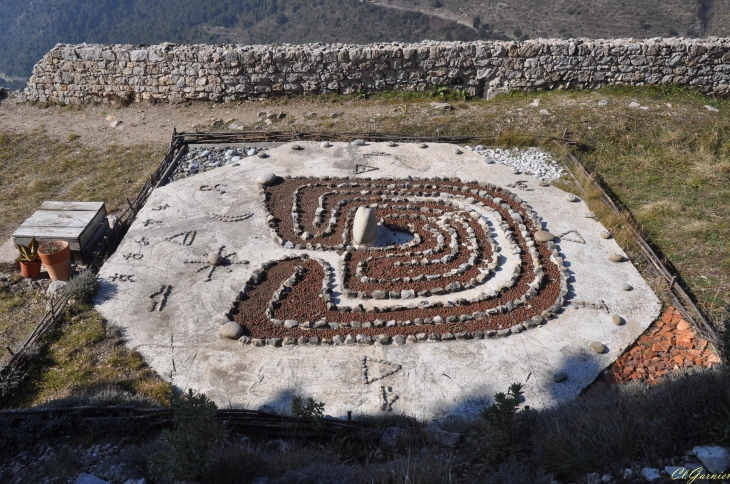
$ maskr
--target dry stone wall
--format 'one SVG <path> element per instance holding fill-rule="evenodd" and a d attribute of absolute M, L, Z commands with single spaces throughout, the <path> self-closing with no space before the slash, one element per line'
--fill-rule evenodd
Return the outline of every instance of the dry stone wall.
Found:
<path fill-rule="evenodd" d="M 440 85 L 464 90 L 471 96 L 488 96 L 505 91 L 569 88 L 596 88 L 608 85 L 678 85 L 699 89 L 707 94 L 726 95 L 730 92 L 730 38 L 623 39 L 603 40 L 531 40 L 523 42 L 425 42 L 417 44 L 388 43 L 365 45 L 326 44 L 288 45 L 180 45 L 169 43 L 151 46 L 111 45 L 56 45 L 35 67 L 22 99 L 41 102 L 90 103 L 115 101 L 154 100 L 177 102 L 188 100 L 230 101 L 284 95 L 368 92 L 393 89 L 425 91 Z"/>

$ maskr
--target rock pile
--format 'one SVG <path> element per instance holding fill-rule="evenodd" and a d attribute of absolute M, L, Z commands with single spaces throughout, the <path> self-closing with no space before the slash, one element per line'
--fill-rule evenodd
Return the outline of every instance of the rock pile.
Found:
<path fill-rule="evenodd" d="M 149 46 L 83 44 L 78 45 L 58 44 L 35 66 L 27 88 L 21 98 L 29 101 L 78 104 L 113 101 L 156 100 L 175 102 L 194 100 L 229 101 L 264 98 L 273 95 L 293 95 L 333 93 L 350 94 L 358 91 L 407 90 L 425 91 L 440 86 L 463 90 L 470 96 L 488 96 L 512 90 L 534 90 L 568 88 L 597 88 L 609 85 L 677 85 L 698 89 L 708 94 L 721 95 L 730 93 L 730 74 L 726 71 L 730 56 L 730 39 L 710 38 L 703 39 L 673 38 L 595 40 L 589 39 L 538 39 L 521 42 L 488 41 L 462 42 L 383 43 L 366 45 L 326 44 L 288 45 L 180 45 L 168 43 Z"/>
<path fill-rule="evenodd" d="M 682 317 L 678 310 L 670 306 L 663 315 L 661 319 L 654 323 L 635 345 L 621 356 L 603 375 L 603 380 L 607 383 L 620 383 L 637 380 L 653 384 L 657 382 L 671 371 L 691 367 L 709 367 L 721 361 L 708 346 L 708 341 L 700 337 Z"/>
<path fill-rule="evenodd" d="M 227 147 L 201 148 L 203 147 L 191 148 L 187 154 L 181 159 L 172 176 L 173 181 L 188 177 L 201 172 L 209 171 L 216 168 L 228 165 L 235 165 L 244 158 L 257 155 L 265 151 L 266 148 L 244 147 L 235 148 Z"/>
<path fill-rule="evenodd" d="M 496 148 L 486 148 L 481 145 L 474 147 L 466 146 L 465 148 L 485 157 L 485 161 L 502 164 L 517 169 L 520 173 L 531 176 L 537 179 L 548 183 L 561 177 L 565 172 L 558 163 L 551 159 L 547 153 L 537 148 L 530 148 L 523 150 L 515 149 L 511 150 Z"/>

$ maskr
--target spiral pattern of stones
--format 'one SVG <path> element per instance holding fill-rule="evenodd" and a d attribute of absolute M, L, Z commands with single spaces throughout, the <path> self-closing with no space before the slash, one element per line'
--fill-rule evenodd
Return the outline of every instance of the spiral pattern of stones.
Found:
<path fill-rule="evenodd" d="M 239 322 L 248 331 L 253 345 L 328 344 L 399 344 L 508 336 L 545 323 L 562 305 L 568 290 L 569 275 L 552 241 L 537 242 L 532 235 L 543 228 L 539 216 L 525 202 L 507 190 L 488 183 L 445 178 L 405 180 L 358 178 L 285 178 L 282 183 L 259 190 L 267 212 L 273 240 L 285 247 L 336 252 L 340 255 L 341 297 L 332 292 L 334 269 L 326 261 L 311 259 L 304 254 L 267 262 L 253 274 L 226 316 Z M 352 217 L 359 206 L 368 206 L 390 229 L 411 232 L 414 239 L 407 243 L 382 247 L 354 247 L 350 245 Z M 497 287 L 467 298 L 455 294 L 482 285 L 500 264 L 499 253 L 517 262 L 509 279 Z M 360 302 L 371 298 L 396 300 L 394 305 L 365 306 Z M 504 242 L 499 246 L 495 241 L 495 224 L 500 228 Z M 323 213 L 331 211 L 327 226 L 322 231 Z M 453 295 L 448 300 L 433 300 L 432 295 Z M 304 232 L 304 223 L 313 227 L 313 233 Z M 342 303 L 343 299 L 353 300 L 349 306 Z"/>

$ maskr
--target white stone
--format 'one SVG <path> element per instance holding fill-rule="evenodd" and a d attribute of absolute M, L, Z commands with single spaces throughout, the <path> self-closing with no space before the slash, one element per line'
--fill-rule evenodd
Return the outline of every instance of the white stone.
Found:
<path fill-rule="evenodd" d="M 698 457 L 709 473 L 714 474 L 718 474 L 723 473 L 730 468 L 730 451 L 726 448 L 718 446 L 700 446 L 693 448 L 693 453 Z"/>
<path fill-rule="evenodd" d="M 362 206 L 357 209 L 354 217 L 352 230 L 353 236 L 353 242 L 358 245 L 371 246 L 377 241 L 378 229 L 375 213 L 370 209 Z"/>
<path fill-rule="evenodd" d="M 256 181 L 259 185 L 267 186 L 271 186 L 276 181 L 277 177 L 274 173 L 268 172 L 260 174 L 257 178 Z"/>
<path fill-rule="evenodd" d="M 549 232 L 543 230 L 539 230 L 535 232 L 534 237 L 535 241 L 540 242 L 548 242 L 554 240 L 555 236 Z"/>
<path fill-rule="evenodd" d="M 719 109 L 718 109 L 714 107 L 709 105 L 705 105 L 704 108 L 709 111 L 712 112 L 719 112 Z"/>
<path fill-rule="evenodd" d="M 49 286 L 46 292 L 47 296 L 58 296 L 63 294 L 65 286 L 69 283 L 66 281 L 62 281 L 58 280 L 52 282 Z"/>
<path fill-rule="evenodd" d="M 83 473 L 78 476 L 75 484 L 111 484 L 110 482 L 101 479 L 91 474 Z"/>
<path fill-rule="evenodd" d="M 659 470 L 655 468 L 650 468 L 646 467 L 641 470 L 641 474 L 644 479 L 649 482 L 653 482 L 661 478 L 661 475 Z"/>
<path fill-rule="evenodd" d="M 234 340 L 238 340 L 243 334 L 243 329 L 237 322 L 231 321 L 220 326 L 219 333 L 222 337 L 227 338 Z"/>
<path fill-rule="evenodd" d="M 630 108 L 636 108 L 640 107 L 640 104 L 636 102 L 631 102 L 629 105 Z"/>

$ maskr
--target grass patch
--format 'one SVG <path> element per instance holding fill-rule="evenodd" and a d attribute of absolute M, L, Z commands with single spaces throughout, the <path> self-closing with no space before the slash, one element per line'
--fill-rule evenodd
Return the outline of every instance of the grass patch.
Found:
<path fill-rule="evenodd" d="M 55 140 L 38 130 L 20 135 L 0 133 L 0 206 L 4 207 L 0 212 L 0 237 L 6 238 L 21 222 L 36 211 L 42 200 L 104 201 L 110 213 L 126 206 L 125 197 L 133 197 L 162 158 L 165 148 L 161 146 L 138 146 L 130 147 L 112 146 L 104 150 L 86 147 L 80 138 L 71 136 L 65 141 Z"/>
<path fill-rule="evenodd" d="M 125 348 L 122 338 L 114 328 L 110 328 L 99 314 L 89 306 L 75 305 L 68 309 L 61 326 L 44 337 L 42 349 L 31 365 L 30 376 L 17 393 L 3 406 L 17 408 L 60 404 L 74 397 L 82 398 L 108 390 L 111 386 L 116 389 L 115 395 L 123 391 L 131 395 L 124 400 L 146 401 L 150 404 L 167 405 L 170 386 L 148 367 L 139 353 Z"/>
<path fill-rule="evenodd" d="M 28 338 L 45 312 L 45 306 L 46 298 L 42 289 L 32 287 L 22 281 L 14 284 L 0 282 L 0 366 L 5 365 L 12 355 L 4 348 L 10 347 L 15 353 Z"/>

